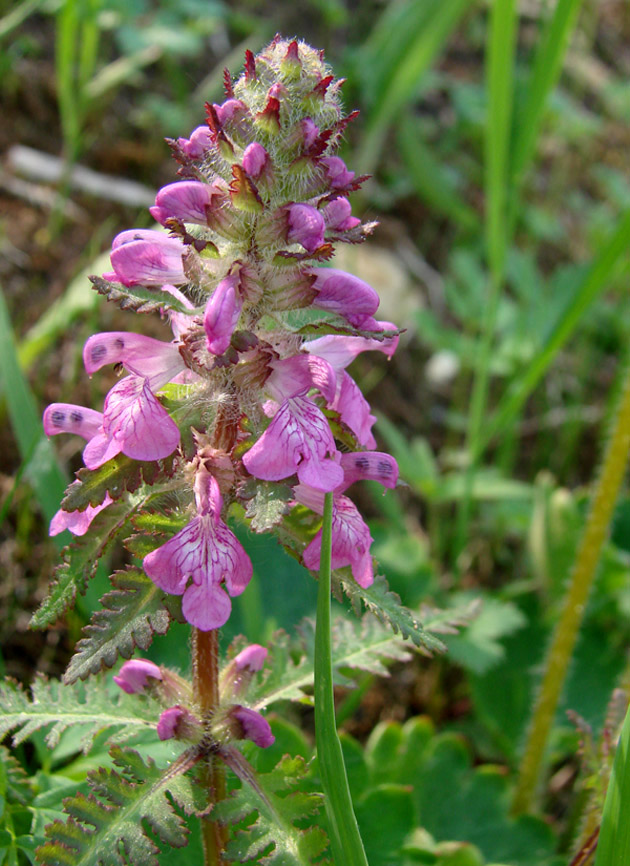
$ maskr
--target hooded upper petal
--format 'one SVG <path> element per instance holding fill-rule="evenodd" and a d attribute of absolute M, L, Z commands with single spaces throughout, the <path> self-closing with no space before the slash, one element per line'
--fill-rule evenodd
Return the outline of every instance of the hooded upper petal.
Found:
<path fill-rule="evenodd" d="M 344 495 L 334 497 L 332 520 L 332 546 L 331 565 L 333 569 L 350 566 L 354 578 L 361 587 L 369 587 L 373 581 L 373 568 L 370 550 L 372 539 L 368 528 L 353 502 Z M 321 529 L 303 552 L 303 560 L 306 567 L 312 570 L 318 570 L 320 566 L 322 535 Z"/>
<path fill-rule="evenodd" d="M 236 274 L 231 274 L 220 281 L 207 303 L 204 315 L 204 327 L 206 334 L 208 351 L 219 356 L 227 350 L 233 333 L 238 323 L 243 304 L 239 291 L 240 277 Z"/>
<path fill-rule="evenodd" d="M 165 342 L 139 334 L 123 332 L 105 332 L 91 336 L 86 342 L 83 352 L 84 365 L 89 375 L 107 364 L 122 363 L 129 372 L 148 379 L 151 390 L 156 390 L 187 369 L 177 345 L 172 342 Z"/>
<path fill-rule="evenodd" d="M 131 230 L 123 233 L 114 239 L 110 256 L 113 272 L 104 274 L 105 278 L 119 281 L 128 286 L 139 284 L 151 286 L 161 286 L 167 283 L 178 285 L 188 282 L 183 267 L 184 244 L 177 238 L 173 238 L 161 232 L 146 230 Z"/>
<path fill-rule="evenodd" d="M 379 305 L 379 297 L 376 291 L 364 281 L 357 277 L 335 268 L 311 268 L 307 270 L 316 277 L 313 287 L 317 290 L 317 296 L 313 302 L 313 306 L 338 314 L 356 327 L 367 327 L 374 321 L 372 317 Z"/>

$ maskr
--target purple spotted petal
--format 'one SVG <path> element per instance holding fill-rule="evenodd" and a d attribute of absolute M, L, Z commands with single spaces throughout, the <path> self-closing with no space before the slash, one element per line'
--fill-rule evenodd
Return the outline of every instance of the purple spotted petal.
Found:
<path fill-rule="evenodd" d="M 68 512 L 61 509 L 54 515 L 51 521 L 49 529 L 49 536 L 55 536 L 66 529 L 76 536 L 83 536 L 88 530 L 93 519 L 113 501 L 107 492 L 105 498 L 102 503 L 96 506 L 89 505 L 82 511 L 76 511 Z"/>
<path fill-rule="evenodd" d="M 333 503 L 332 530 L 332 552 L 331 565 L 333 569 L 350 566 L 354 578 L 359 585 L 366 588 L 373 583 L 373 568 L 370 550 L 372 539 L 368 528 L 353 502 L 345 496 L 336 496 Z M 303 560 L 306 567 L 317 572 L 320 566 L 322 535 L 321 530 L 304 550 Z"/>
<path fill-rule="evenodd" d="M 287 242 L 292 243 L 300 243 L 310 254 L 324 243 L 324 234 L 326 228 L 322 214 L 315 208 L 309 205 L 299 203 L 290 205 L 288 209 L 288 221 Z"/>
<path fill-rule="evenodd" d="M 239 290 L 240 279 L 238 275 L 229 275 L 220 281 L 207 303 L 204 315 L 204 327 L 206 334 L 208 351 L 217 355 L 223 354 L 227 349 L 239 319 L 242 307 L 242 301 Z"/>
<path fill-rule="evenodd" d="M 156 390 L 173 379 L 187 368 L 180 354 L 178 346 L 171 342 L 166 342 L 138 334 L 123 332 L 106 332 L 93 335 L 86 342 L 83 353 L 84 364 L 89 376 L 106 364 L 122 363 L 129 372 L 148 379 L 150 388 Z"/>
<path fill-rule="evenodd" d="M 77 434 L 89 441 L 102 430 L 103 414 L 92 409 L 72 404 L 60 403 L 53 403 L 46 408 L 43 417 L 43 425 L 46 436 L 50 436 L 65 432 Z"/>
<path fill-rule="evenodd" d="M 344 482 L 343 489 L 360 480 L 374 480 L 389 488 L 394 488 L 398 480 L 399 469 L 396 460 L 388 453 L 373 451 L 362 451 L 364 452 L 345 453 L 341 455 L 341 465 L 344 472 Z"/>
<path fill-rule="evenodd" d="M 377 310 L 379 303 L 379 297 L 375 290 L 362 280 L 355 276 L 334 268 L 311 268 L 307 270 L 316 277 L 314 287 L 318 292 L 317 296 L 313 302 L 313 306 L 335 313 L 345 318 L 348 322 L 356 327 L 369 327 L 373 314 Z"/>
<path fill-rule="evenodd" d="M 297 396 L 285 400 L 267 429 L 256 443 L 243 457 L 243 463 L 251 474 L 264 480 L 277 481 L 288 477 L 296 472 L 300 481 L 321 490 L 332 490 L 343 481 L 343 472 L 338 463 L 327 456 L 337 454 L 333 437 L 326 418 L 316 405 L 306 397 Z"/>

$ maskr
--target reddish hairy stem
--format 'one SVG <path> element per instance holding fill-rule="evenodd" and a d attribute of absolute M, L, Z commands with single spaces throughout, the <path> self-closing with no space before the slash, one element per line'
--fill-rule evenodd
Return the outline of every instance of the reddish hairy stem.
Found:
<path fill-rule="evenodd" d="M 210 720 L 218 703 L 219 694 L 218 687 L 218 630 L 204 631 L 194 628 L 192 639 L 193 671 L 193 689 L 194 699 L 205 725 Z M 228 839 L 226 827 L 214 820 L 211 815 L 201 819 L 205 866 L 220 866 L 226 862 L 221 858 Z M 208 793 L 209 803 L 214 804 L 224 798 L 226 793 L 226 783 L 224 766 L 218 756 L 210 754 L 206 760 L 206 764 L 202 772 L 202 779 Z"/>

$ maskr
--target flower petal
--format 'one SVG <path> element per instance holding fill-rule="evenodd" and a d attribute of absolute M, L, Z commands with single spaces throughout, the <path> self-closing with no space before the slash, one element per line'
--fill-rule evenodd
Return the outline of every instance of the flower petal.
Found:
<path fill-rule="evenodd" d="M 103 414 L 92 409 L 72 404 L 60 403 L 52 403 L 44 410 L 43 421 L 44 432 L 48 436 L 56 435 L 64 432 L 77 434 L 89 441 L 102 430 Z"/>

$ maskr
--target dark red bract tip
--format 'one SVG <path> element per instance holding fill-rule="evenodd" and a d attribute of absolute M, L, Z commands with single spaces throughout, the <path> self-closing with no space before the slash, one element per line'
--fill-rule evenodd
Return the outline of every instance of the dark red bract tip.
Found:
<path fill-rule="evenodd" d="M 263 111 L 259 112 L 257 116 L 263 119 L 274 122 L 277 127 L 280 128 L 280 102 L 274 97 L 269 97 L 266 105 Z"/>
<path fill-rule="evenodd" d="M 207 102 L 205 103 L 206 119 L 207 123 L 215 140 L 221 129 L 221 125 L 215 108 L 212 103 Z"/>
<path fill-rule="evenodd" d="M 223 74 L 224 91 L 227 98 L 233 98 L 234 94 L 232 80 L 231 75 L 229 69 L 225 68 Z"/>
<path fill-rule="evenodd" d="M 321 79 L 321 81 L 313 88 L 313 93 L 323 98 L 324 97 L 329 86 L 334 79 L 334 75 L 330 75 Z"/>
<path fill-rule="evenodd" d="M 245 53 L 245 76 L 246 80 L 252 80 L 256 78 L 256 67 L 254 54 L 248 48 Z"/>
<path fill-rule="evenodd" d="M 299 61 L 298 43 L 295 39 L 289 45 L 285 56 L 285 60 Z"/>

